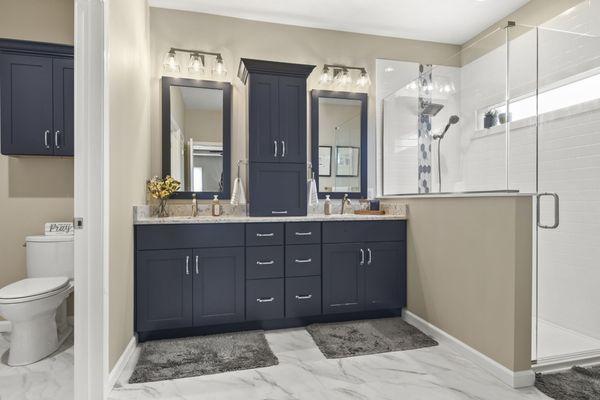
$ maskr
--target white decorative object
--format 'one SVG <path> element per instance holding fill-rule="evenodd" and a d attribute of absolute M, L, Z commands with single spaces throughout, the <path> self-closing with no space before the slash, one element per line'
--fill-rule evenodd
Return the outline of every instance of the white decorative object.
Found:
<path fill-rule="evenodd" d="M 73 222 L 52 222 L 45 224 L 45 235 L 72 235 L 74 232 Z"/>

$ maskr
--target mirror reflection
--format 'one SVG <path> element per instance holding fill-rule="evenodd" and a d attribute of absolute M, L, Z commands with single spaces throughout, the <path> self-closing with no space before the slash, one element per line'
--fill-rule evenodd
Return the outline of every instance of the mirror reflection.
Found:
<path fill-rule="evenodd" d="M 361 127 L 361 100 L 320 97 L 318 101 L 319 112 L 318 129 L 319 135 L 318 150 L 319 192 L 335 192 L 352 193 L 361 192 L 360 165 Z"/>
<path fill-rule="evenodd" d="M 223 174 L 223 91 L 218 89 L 178 86 L 170 86 L 170 166 L 171 176 L 181 182 L 180 191 L 189 192 L 222 192 L 224 183 Z"/>

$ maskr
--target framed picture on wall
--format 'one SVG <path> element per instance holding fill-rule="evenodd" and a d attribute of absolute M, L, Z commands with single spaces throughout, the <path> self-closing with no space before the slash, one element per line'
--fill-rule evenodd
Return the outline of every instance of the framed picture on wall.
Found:
<path fill-rule="evenodd" d="M 359 170 L 359 148 L 350 146 L 336 146 L 336 176 L 341 177 L 353 177 L 358 176 Z"/>
<path fill-rule="evenodd" d="M 318 150 L 318 166 L 319 176 L 330 177 L 331 175 L 331 166 L 332 150 L 332 146 L 319 146 Z"/>

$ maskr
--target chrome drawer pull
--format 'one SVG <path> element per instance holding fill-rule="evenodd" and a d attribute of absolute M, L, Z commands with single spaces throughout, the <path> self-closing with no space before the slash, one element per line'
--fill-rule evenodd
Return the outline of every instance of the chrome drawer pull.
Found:
<path fill-rule="evenodd" d="M 49 143 L 48 136 L 50 132 L 51 131 L 47 130 L 44 133 L 44 144 L 47 149 L 51 148 L 50 147 Z"/>
<path fill-rule="evenodd" d="M 362 248 L 360 249 L 361 257 L 360 266 L 363 266 L 365 262 L 365 253 L 363 249 Z"/>
<path fill-rule="evenodd" d="M 186 269 L 186 275 L 189 275 L 189 258 L 191 257 L 187 256 L 186 257 L 185 265 Z"/>
<path fill-rule="evenodd" d="M 309 259 L 295 259 L 294 262 L 297 263 L 308 263 L 312 262 L 312 258 L 307 258 Z"/>
<path fill-rule="evenodd" d="M 277 157 L 278 149 L 277 141 L 274 141 L 274 157 Z"/>
<path fill-rule="evenodd" d="M 286 210 L 282 210 L 284 211 L 271 211 L 272 214 L 286 214 L 289 212 Z"/>
<path fill-rule="evenodd" d="M 307 300 L 312 298 L 312 294 L 308 294 L 310 295 L 296 295 L 295 298 L 299 300 Z"/>
<path fill-rule="evenodd" d="M 282 141 L 282 157 L 285 157 L 286 153 L 286 148 L 285 141 Z"/>
<path fill-rule="evenodd" d="M 371 265 L 372 261 L 372 253 L 370 248 L 367 249 L 368 254 L 368 258 L 367 265 Z"/>
<path fill-rule="evenodd" d="M 274 235 L 274 233 L 257 233 L 256 236 L 259 237 L 273 237 Z"/>
<path fill-rule="evenodd" d="M 259 265 L 270 265 L 274 264 L 274 261 L 272 260 L 268 261 L 257 261 L 256 264 Z"/>
<path fill-rule="evenodd" d="M 58 129 L 55 133 L 55 147 L 58 149 L 60 149 L 59 140 L 60 129 L 59 131 Z"/>
<path fill-rule="evenodd" d="M 197 254 L 195 257 L 195 269 L 197 276 L 199 273 L 199 257 Z"/>
<path fill-rule="evenodd" d="M 259 303 L 266 303 L 274 301 L 276 299 L 273 297 L 269 297 L 271 298 L 258 298 L 255 300 Z"/>
<path fill-rule="evenodd" d="M 295 235 L 298 236 L 311 236 L 312 234 L 312 232 L 295 232 Z"/>

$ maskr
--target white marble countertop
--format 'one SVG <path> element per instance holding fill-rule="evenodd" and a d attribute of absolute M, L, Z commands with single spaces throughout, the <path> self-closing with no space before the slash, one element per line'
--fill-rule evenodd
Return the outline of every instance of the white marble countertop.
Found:
<path fill-rule="evenodd" d="M 384 220 L 407 220 L 406 215 L 396 215 L 392 214 L 376 215 L 342 214 L 329 215 L 315 214 L 310 214 L 306 216 L 270 217 L 253 217 L 242 215 L 225 215 L 218 217 L 203 215 L 195 217 L 187 216 L 176 216 L 163 218 L 153 217 L 141 217 L 134 220 L 134 225 L 169 224 L 193 224 L 216 223 L 249 223 L 272 222 L 302 222 L 335 221 L 361 221 Z"/>

